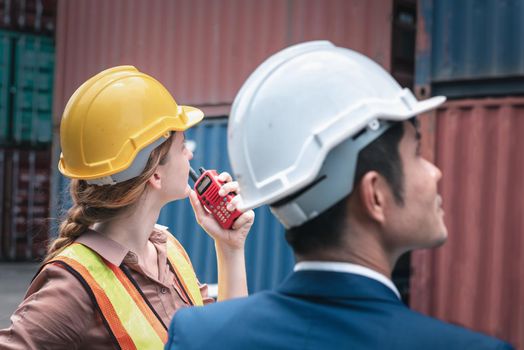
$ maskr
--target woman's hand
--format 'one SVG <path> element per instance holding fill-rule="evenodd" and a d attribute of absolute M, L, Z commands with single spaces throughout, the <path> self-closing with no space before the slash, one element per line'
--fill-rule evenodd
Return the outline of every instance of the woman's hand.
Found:
<path fill-rule="evenodd" d="M 245 241 L 252 225 L 254 221 L 254 213 L 252 209 L 245 212 L 235 220 L 231 229 L 225 229 L 221 227 L 212 214 L 207 211 L 200 202 L 195 192 L 191 189 L 190 197 L 190 201 L 195 213 L 196 219 L 199 224 L 215 241 L 222 249 L 235 250 L 243 250 Z M 231 175 L 226 172 L 219 174 L 217 179 L 224 183 L 219 192 L 220 197 L 233 192 L 239 194 L 239 187 L 237 182 L 233 181 Z M 239 197 L 234 197 L 232 201 L 225 207 L 231 212 L 235 210 Z"/>
<path fill-rule="evenodd" d="M 190 199 L 197 221 L 200 225 L 215 241 L 216 252 L 217 256 L 218 278 L 218 301 L 239 297 L 248 296 L 244 254 L 244 244 L 250 229 L 254 221 L 254 212 L 251 210 L 245 212 L 235 220 L 231 229 L 225 229 L 221 227 L 212 214 L 207 211 L 200 202 L 195 192 L 191 189 Z M 224 172 L 218 175 L 218 180 L 224 183 L 219 192 L 220 197 L 225 195 L 234 192 L 238 194 L 239 190 L 238 183 L 233 181 L 230 175 Z M 239 197 L 235 196 L 227 206 L 227 210 L 231 211 L 235 210 Z"/>

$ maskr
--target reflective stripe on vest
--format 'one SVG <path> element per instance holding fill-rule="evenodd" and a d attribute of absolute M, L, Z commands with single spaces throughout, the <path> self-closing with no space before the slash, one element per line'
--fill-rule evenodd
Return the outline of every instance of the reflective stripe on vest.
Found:
<path fill-rule="evenodd" d="M 202 306 L 203 304 L 203 300 L 194 270 L 189 259 L 180 243 L 170 234 L 166 234 L 168 238 L 167 243 L 167 253 L 168 259 L 176 274 L 184 290 L 190 299 L 193 305 Z"/>

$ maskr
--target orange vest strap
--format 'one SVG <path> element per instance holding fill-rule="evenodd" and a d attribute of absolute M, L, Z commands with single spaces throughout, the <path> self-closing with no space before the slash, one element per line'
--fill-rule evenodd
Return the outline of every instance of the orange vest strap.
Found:
<path fill-rule="evenodd" d="M 87 270 L 80 264 L 73 260 L 63 257 L 52 262 L 64 263 L 68 268 L 68 270 L 72 269 L 77 273 L 76 278 L 81 277 L 84 286 L 91 296 L 102 315 L 105 322 L 113 338 L 119 345 L 121 349 L 136 349 L 134 343 L 117 316 L 112 304 L 105 293 L 101 289 L 97 282 L 92 278 Z"/>

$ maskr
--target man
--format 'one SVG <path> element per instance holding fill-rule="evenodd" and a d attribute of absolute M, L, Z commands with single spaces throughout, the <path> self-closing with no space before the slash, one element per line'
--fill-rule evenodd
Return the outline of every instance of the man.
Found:
<path fill-rule="evenodd" d="M 401 301 L 397 290 L 391 281 L 391 273 L 399 257 L 409 250 L 441 246 L 447 236 L 437 184 L 442 175 L 440 169 L 420 156 L 420 138 L 416 116 L 443 103 L 446 98 L 436 97 L 422 102 L 416 100 L 409 90 L 401 88 L 386 71 L 369 59 L 353 51 L 336 47 L 328 42 L 310 42 L 288 48 L 269 58 L 247 80 L 234 102 L 229 129 L 229 154 L 233 170 L 239 182 L 244 209 L 269 204 L 273 212 L 286 227 L 286 237 L 296 256 L 295 271 L 277 290 L 259 293 L 249 298 L 220 303 L 209 307 L 182 310 L 175 316 L 170 331 L 169 349 L 459 349 L 512 349 L 510 345 L 493 338 L 433 319 L 409 310 Z"/>

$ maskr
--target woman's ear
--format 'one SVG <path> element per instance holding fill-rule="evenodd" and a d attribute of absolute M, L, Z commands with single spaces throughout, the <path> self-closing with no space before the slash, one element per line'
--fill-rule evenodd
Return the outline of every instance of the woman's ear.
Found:
<path fill-rule="evenodd" d="M 149 185 L 156 189 L 161 189 L 162 187 L 162 178 L 161 174 L 157 171 L 156 170 L 152 176 L 148 179 L 148 183 L 151 184 Z"/>
<path fill-rule="evenodd" d="M 362 178 L 358 185 L 358 191 L 363 213 L 368 216 L 372 220 L 380 223 L 384 223 L 385 217 L 387 197 L 389 189 L 382 176 L 376 171 L 368 171 Z"/>

